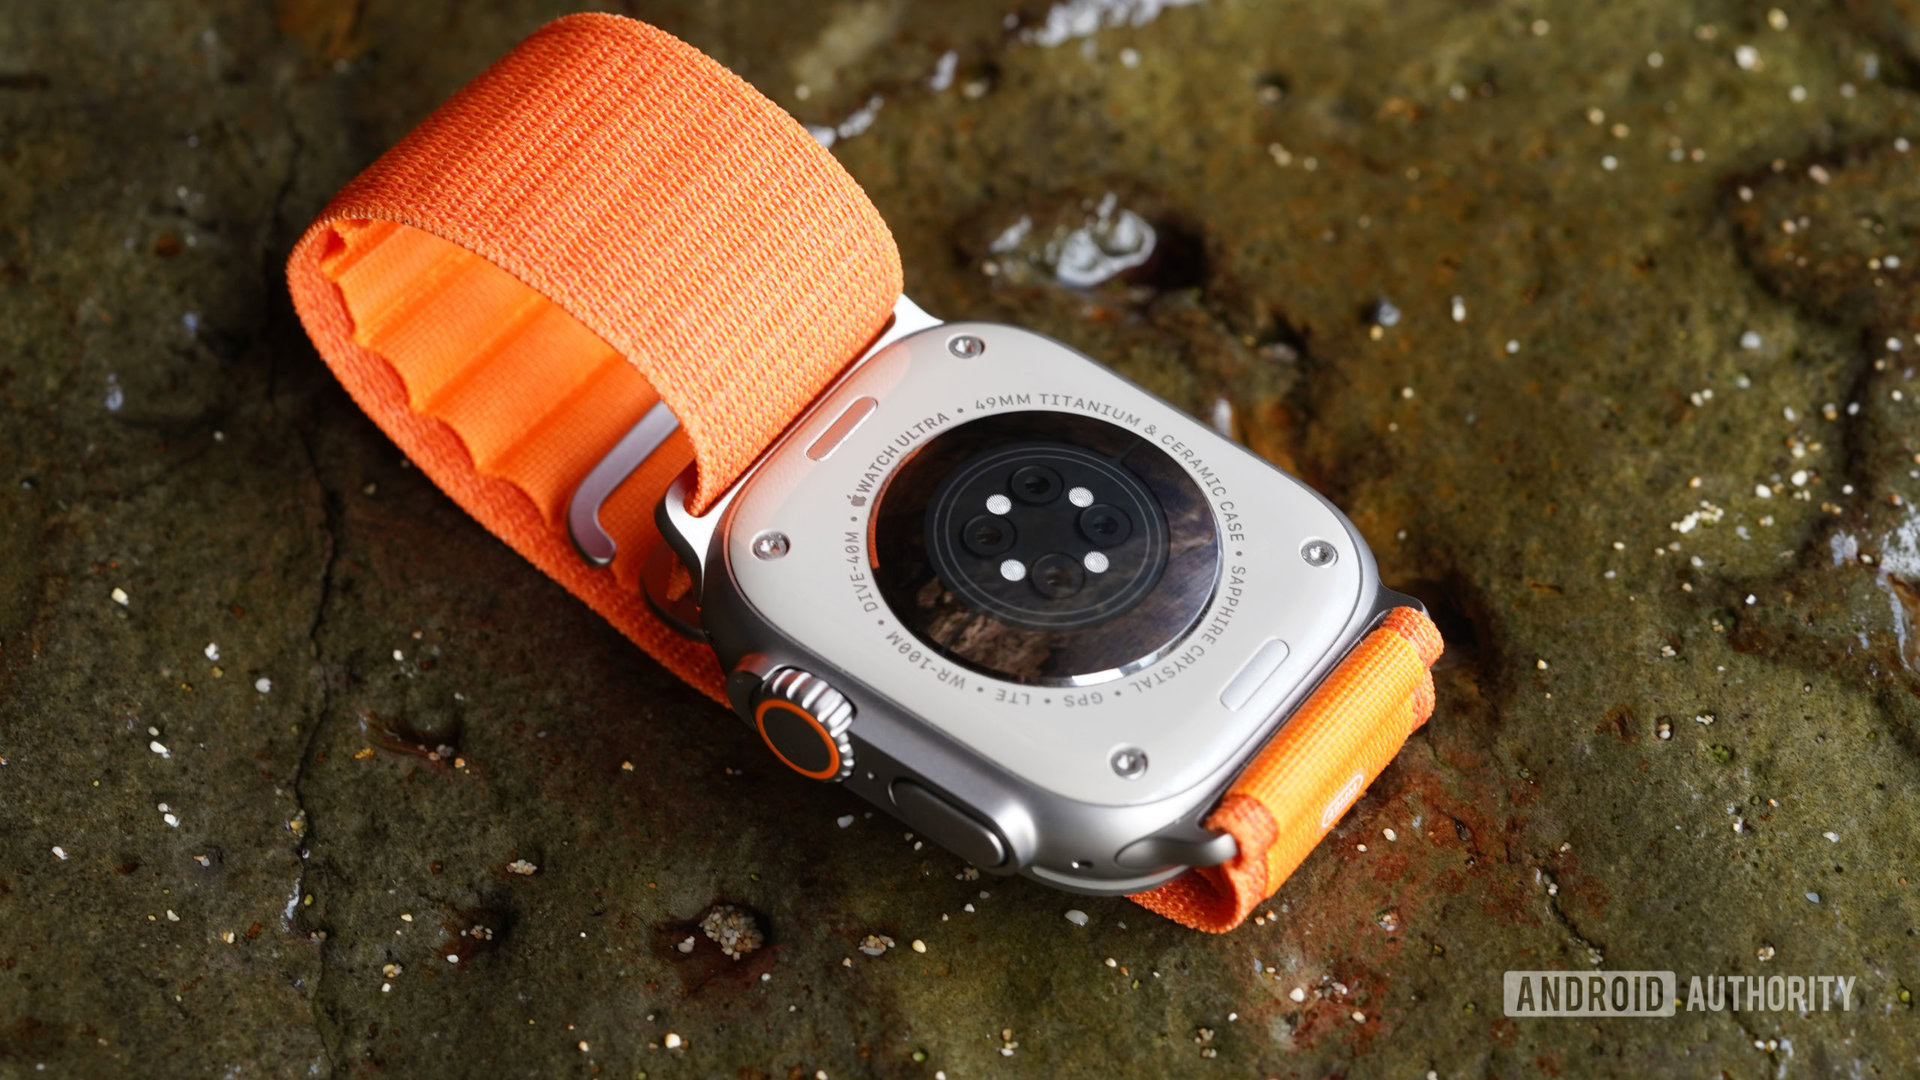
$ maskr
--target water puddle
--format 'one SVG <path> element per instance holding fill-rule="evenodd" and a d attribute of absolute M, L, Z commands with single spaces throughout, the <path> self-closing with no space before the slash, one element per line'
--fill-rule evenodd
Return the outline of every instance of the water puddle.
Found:
<path fill-rule="evenodd" d="M 1013 285 L 1047 281 L 1073 289 L 1090 289 L 1116 281 L 1143 291 L 1143 300 L 1158 292 L 1200 285 L 1204 279 L 1203 247 L 1197 235 L 1150 209 L 1136 209 L 1123 203 L 1120 194 L 1109 191 L 1096 199 L 1056 198 L 1051 205 L 1029 210 L 994 230 L 981 263 L 982 272 Z"/>

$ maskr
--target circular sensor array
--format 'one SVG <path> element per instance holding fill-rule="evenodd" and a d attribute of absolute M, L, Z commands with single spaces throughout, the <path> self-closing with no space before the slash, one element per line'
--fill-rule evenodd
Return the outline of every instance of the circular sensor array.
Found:
<path fill-rule="evenodd" d="M 944 430 L 907 459 L 887 480 L 873 519 L 873 575 L 879 591 L 901 624 L 942 655 L 991 676 L 1037 685 L 1092 685 L 1151 664 L 1192 631 L 1213 596 L 1221 570 L 1221 550 L 1212 507 L 1182 464 L 1130 430 L 1094 418 L 1057 412 L 1023 411 L 994 414 Z"/>
<path fill-rule="evenodd" d="M 1063 629 L 1097 624 L 1135 606 L 1150 592 L 1167 564 L 1168 526 L 1158 502 L 1138 477 L 1103 455 L 1072 444 L 1033 441 L 993 447 L 961 463 L 938 488 L 927 509 L 927 551 L 938 575 L 968 603 L 1013 625 L 1037 629 Z"/>

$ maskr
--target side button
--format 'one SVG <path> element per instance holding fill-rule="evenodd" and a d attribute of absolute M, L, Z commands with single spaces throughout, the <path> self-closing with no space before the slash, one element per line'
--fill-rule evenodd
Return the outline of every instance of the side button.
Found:
<path fill-rule="evenodd" d="M 988 869 L 1002 865 L 1007 858 L 1005 845 L 997 833 L 945 799 L 913 781 L 901 779 L 890 784 L 891 797 L 900 817 L 928 834 L 935 840 L 978 867 Z"/>
<path fill-rule="evenodd" d="M 807 450 L 807 457 L 815 461 L 825 461 L 851 433 L 877 409 L 877 400 L 870 396 L 864 396 L 855 400 L 815 441 Z"/>
<path fill-rule="evenodd" d="M 1226 685 L 1220 693 L 1220 702 L 1230 710 L 1237 710 L 1248 704 L 1285 661 L 1289 653 L 1287 643 L 1272 637 L 1260 646 L 1242 668 Z"/>

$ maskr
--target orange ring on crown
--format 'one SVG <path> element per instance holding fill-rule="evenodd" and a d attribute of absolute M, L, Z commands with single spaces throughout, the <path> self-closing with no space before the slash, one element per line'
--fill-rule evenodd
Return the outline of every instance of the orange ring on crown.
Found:
<path fill-rule="evenodd" d="M 780 761 L 802 776 L 821 781 L 835 779 L 843 766 L 838 741 L 815 716 L 791 702 L 771 697 L 757 705 L 754 714 L 756 727 L 768 747 Z M 766 713 L 771 708 L 781 708 L 796 714 L 810 726 L 828 749 L 830 757 L 827 766 L 820 770 L 809 770 L 795 763 L 784 754 L 768 733 L 765 722 Z"/>

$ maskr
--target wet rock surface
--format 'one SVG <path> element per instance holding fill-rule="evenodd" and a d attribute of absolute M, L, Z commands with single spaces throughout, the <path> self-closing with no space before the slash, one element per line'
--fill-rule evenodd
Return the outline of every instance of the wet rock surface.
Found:
<path fill-rule="evenodd" d="M 627 4 L 729 63 L 822 134 L 887 215 L 904 253 L 910 294 L 935 314 L 1016 320 L 1066 340 L 1296 471 L 1347 506 L 1393 583 L 1426 596 L 1450 637 L 1436 716 L 1254 923 L 1219 939 L 1181 930 L 1129 905 L 981 876 L 848 796 L 785 774 L 742 726 L 667 676 L 441 497 L 350 404 L 303 338 L 284 295 L 283 255 L 325 197 L 489 60 L 560 9 L 546 4 L 72 2 L 0 24 L 0 1077 L 482 1075 L 952 1077 L 1569 1075 L 1905 1076 L 1918 1067 L 1910 989 L 1920 984 L 1920 625 L 1920 385 L 1920 129 L 1914 4 L 1404 3 Z M 1503 970 L 1605 968 L 1857 977 L 1849 1012 L 1716 1011 L 1639 1022 L 1505 1019 Z"/>

